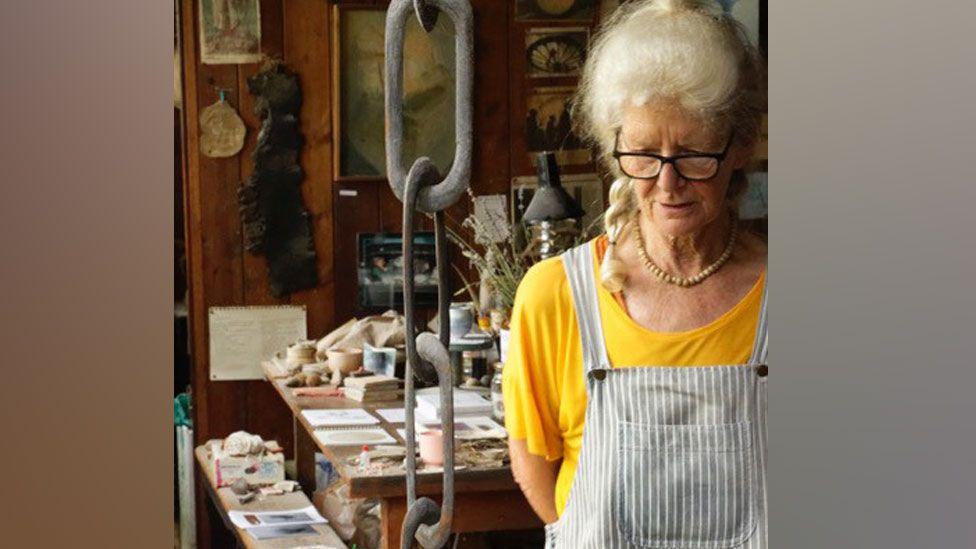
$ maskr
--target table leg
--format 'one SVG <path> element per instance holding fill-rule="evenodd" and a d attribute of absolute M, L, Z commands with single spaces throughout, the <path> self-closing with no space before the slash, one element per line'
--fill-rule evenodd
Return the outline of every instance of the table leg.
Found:
<path fill-rule="evenodd" d="M 402 497 L 386 498 L 381 500 L 381 511 L 382 547 L 385 549 L 398 549 L 400 546 L 402 525 L 406 512 L 406 499 Z"/>
<path fill-rule="evenodd" d="M 462 493 L 455 495 L 455 508 L 452 523 L 452 532 L 460 533 L 537 529 L 541 529 L 544 525 L 519 491 L 506 491 L 502 492 L 484 492 Z M 399 549 L 402 524 L 407 510 L 406 497 L 392 497 L 381 499 L 381 510 L 382 546 L 386 549 Z M 441 506 L 441 498 L 434 495 L 433 500 Z"/>
<path fill-rule="evenodd" d="M 298 419 L 294 419 L 295 445 L 294 443 L 297 478 L 304 492 L 311 500 L 316 489 L 316 473 L 315 454 L 317 447 L 309 434 L 300 423 Z"/>

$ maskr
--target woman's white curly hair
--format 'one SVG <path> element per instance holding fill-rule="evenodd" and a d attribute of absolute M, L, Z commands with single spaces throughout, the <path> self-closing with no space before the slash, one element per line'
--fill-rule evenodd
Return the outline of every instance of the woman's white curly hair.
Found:
<path fill-rule="evenodd" d="M 622 112 L 629 105 L 639 106 L 658 102 L 676 104 L 684 111 L 716 128 L 734 129 L 737 142 L 751 147 L 759 136 L 762 115 L 766 111 L 765 70 L 761 55 L 750 42 L 742 25 L 725 13 L 716 2 L 703 0 L 638 0 L 621 6 L 600 28 L 591 45 L 573 108 L 576 133 L 598 149 L 600 158 L 616 177 L 609 194 L 609 206 L 604 215 L 604 224 L 609 240 L 609 246 L 601 268 L 602 283 L 612 292 L 620 291 L 626 279 L 622 263 L 616 258 L 615 248 L 635 216 L 637 207 L 631 180 L 622 174 L 612 156 L 616 133 L 621 127 Z M 730 197 L 734 203 L 746 186 L 745 174 L 737 170 L 730 184 Z"/>

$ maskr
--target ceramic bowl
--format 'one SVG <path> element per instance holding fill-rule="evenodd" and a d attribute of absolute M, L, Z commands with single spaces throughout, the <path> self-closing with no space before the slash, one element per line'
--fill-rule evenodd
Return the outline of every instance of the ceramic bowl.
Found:
<path fill-rule="evenodd" d="M 334 372 L 336 371 L 340 372 L 344 375 L 356 371 L 362 367 L 363 359 L 363 353 L 361 349 L 345 348 L 329 348 L 326 353 L 330 369 Z"/>

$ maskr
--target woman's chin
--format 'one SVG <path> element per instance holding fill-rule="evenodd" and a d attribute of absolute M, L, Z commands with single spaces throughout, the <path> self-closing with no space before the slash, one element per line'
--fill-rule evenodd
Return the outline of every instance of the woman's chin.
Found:
<path fill-rule="evenodd" d="M 705 224 L 699 215 L 683 215 L 681 216 L 656 216 L 652 221 L 653 226 L 663 234 L 674 237 L 680 237 L 693 235 L 702 231 Z"/>

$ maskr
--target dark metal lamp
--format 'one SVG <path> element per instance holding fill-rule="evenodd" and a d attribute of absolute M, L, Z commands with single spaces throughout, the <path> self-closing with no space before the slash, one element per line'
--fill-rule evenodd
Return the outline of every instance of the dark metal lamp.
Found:
<path fill-rule="evenodd" d="M 537 156 L 538 187 L 523 216 L 523 220 L 529 228 L 531 239 L 527 252 L 538 260 L 554 256 L 572 247 L 581 231 L 581 219 L 585 213 L 576 200 L 571 197 L 561 185 L 559 169 L 554 152 L 541 152 Z"/>

